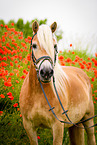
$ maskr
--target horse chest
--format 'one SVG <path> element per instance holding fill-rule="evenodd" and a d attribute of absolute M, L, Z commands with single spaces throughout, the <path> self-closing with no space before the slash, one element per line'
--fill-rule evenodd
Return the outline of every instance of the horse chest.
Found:
<path fill-rule="evenodd" d="M 52 113 L 51 115 L 47 109 L 42 107 L 41 105 L 37 103 L 38 104 L 34 105 L 34 108 L 33 106 L 31 110 L 28 114 L 28 117 L 32 122 L 35 128 L 36 127 L 37 128 L 39 126 L 43 126 L 49 128 L 50 128 L 52 120 L 53 120 Z"/>

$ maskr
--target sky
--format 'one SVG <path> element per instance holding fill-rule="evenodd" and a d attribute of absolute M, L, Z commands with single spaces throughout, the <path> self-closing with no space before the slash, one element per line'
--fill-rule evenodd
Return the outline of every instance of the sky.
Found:
<path fill-rule="evenodd" d="M 63 38 L 67 36 L 69 34 L 74 34 L 74 33 L 86 35 L 85 34 L 89 35 L 87 34 L 90 33 L 97 33 L 97 0 L 0 0 L 0 19 L 2 19 L 6 22 L 10 21 L 9 20 L 13 19 L 16 21 L 20 18 L 21 18 L 26 22 L 27 20 L 30 21 L 36 18 L 41 19 L 39 20 L 47 18 L 48 25 L 50 25 L 55 21 L 56 21 L 58 25 L 63 32 Z"/>

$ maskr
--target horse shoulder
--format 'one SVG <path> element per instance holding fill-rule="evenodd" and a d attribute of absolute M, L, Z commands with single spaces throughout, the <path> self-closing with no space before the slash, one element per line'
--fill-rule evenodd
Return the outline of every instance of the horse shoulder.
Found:
<path fill-rule="evenodd" d="M 21 112 L 23 114 L 25 114 L 29 109 L 29 107 L 32 101 L 31 101 L 29 87 L 29 75 L 28 73 L 24 81 L 21 89 L 19 101 Z M 29 104 L 29 105 L 28 106 L 28 104 Z M 25 111 L 25 112 L 24 113 L 24 111 Z"/>
<path fill-rule="evenodd" d="M 72 114 L 74 109 L 74 113 L 76 109 L 76 112 L 81 112 L 81 114 L 83 114 L 89 110 L 90 106 L 90 102 L 92 102 L 91 88 L 91 84 L 89 78 L 84 71 L 80 69 L 75 67 L 67 66 L 68 67 L 63 67 L 64 72 L 65 72 L 68 77 L 68 85 L 69 83 L 68 89 L 69 95 L 68 97 L 69 101 L 68 99 L 69 104 L 69 108 L 71 111 Z"/>
<path fill-rule="evenodd" d="M 81 69 L 76 67 L 68 66 L 64 67 L 63 68 L 64 72 L 67 74 L 68 78 L 72 79 L 71 80 L 75 79 L 75 81 L 78 79 L 84 83 L 88 85 L 90 85 L 90 80 L 86 73 Z"/>

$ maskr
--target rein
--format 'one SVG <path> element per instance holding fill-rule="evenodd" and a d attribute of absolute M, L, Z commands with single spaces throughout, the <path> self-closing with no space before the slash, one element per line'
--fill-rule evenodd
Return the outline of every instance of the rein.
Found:
<path fill-rule="evenodd" d="M 39 82 L 44 95 L 47 102 L 50 108 L 49 111 L 51 111 L 53 115 L 54 115 L 56 119 L 62 123 L 71 124 L 79 128 L 83 129 L 87 128 L 91 128 L 97 126 L 97 124 L 92 125 L 94 126 L 86 127 L 79 127 L 78 124 L 83 123 L 92 119 L 96 117 L 97 117 L 97 115 L 96 115 L 85 120 L 83 120 L 77 123 L 73 123 L 70 119 L 67 114 L 68 110 L 65 110 L 63 106 L 57 91 L 55 84 L 55 79 L 53 75 L 53 84 L 57 97 L 61 107 L 63 111 L 62 115 L 65 114 L 69 122 L 61 120 L 57 117 L 53 109 L 56 107 L 51 107 L 51 106 L 46 95 L 41 82 L 39 76 L 39 71 L 40 67 L 45 60 L 48 60 L 51 64 L 53 68 L 54 68 L 56 61 L 56 57 L 58 52 L 56 48 L 55 53 L 54 65 L 53 67 L 53 62 L 51 58 L 52 57 L 47 56 L 43 56 L 37 59 L 36 58 L 33 51 L 33 47 L 32 49 L 32 59 L 37 73 L 37 77 Z M 32 36 L 30 50 L 31 52 L 32 42 L 32 41 L 34 37 L 37 33 L 36 33 Z M 39 64 L 39 67 L 37 67 L 37 65 L 41 60 L 40 66 Z"/>

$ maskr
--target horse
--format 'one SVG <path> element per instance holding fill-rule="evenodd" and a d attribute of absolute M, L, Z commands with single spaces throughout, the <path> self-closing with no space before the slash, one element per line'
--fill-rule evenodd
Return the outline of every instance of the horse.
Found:
<path fill-rule="evenodd" d="M 54 33 L 57 27 L 57 23 L 55 21 L 51 26 L 45 25 L 39 26 L 38 22 L 34 21 L 32 25 L 33 35 L 31 45 L 31 49 L 32 53 L 30 69 L 25 79 L 21 89 L 19 102 L 20 104 L 20 108 L 23 120 L 23 124 L 29 138 L 31 145 L 38 145 L 37 133 L 36 129 L 40 126 L 52 129 L 53 139 L 53 145 L 62 145 L 63 138 L 64 128 L 68 128 L 69 132 L 70 141 L 71 145 L 85 145 L 84 138 L 84 131 L 83 127 L 85 128 L 87 135 L 87 145 L 96 145 L 94 133 L 94 128 L 88 128 L 93 125 L 93 119 L 86 121 L 86 122 L 81 120 L 86 120 L 90 117 L 94 115 L 94 107 L 92 97 L 92 93 L 91 84 L 89 78 L 83 70 L 76 67 L 70 66 L 66 66 L 62 67 L 58 62 L 58 56 L 56 55 L 57 45 L 57 41 Z M 55 79 L 55 83 L 56 91 L 55 91 L 53 83 L 53 75 Z M 81 124 L 76 125 L 79 121 Z M 57 94 L 60 99 L 58 100 Z M 66 110 L 63 112 L 63 108 Z M 60 104 L 61 101 L 61 106 Z"/>

